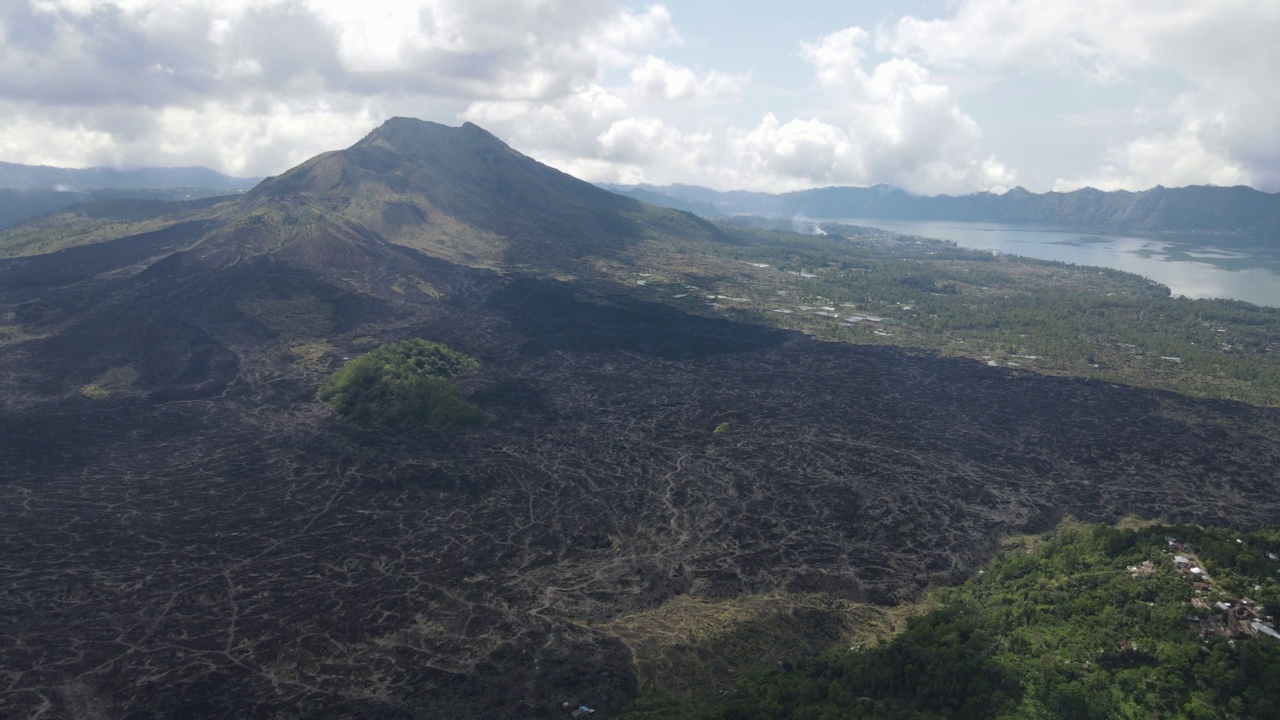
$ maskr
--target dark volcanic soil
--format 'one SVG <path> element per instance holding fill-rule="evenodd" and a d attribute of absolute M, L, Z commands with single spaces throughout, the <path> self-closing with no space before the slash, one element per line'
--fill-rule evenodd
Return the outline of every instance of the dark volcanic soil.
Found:
<path fill-rule="evenodd" d="M 618 298 L 585 298 L 557 284 L 456 273 L 451 298 L 402 321 L 390 339 L 420 335 L 480 356 L 483 370 L 460 383 L 490 416 L 483 429 L 447 436 L 379 436 L 346 429 L 308 399 L 320 377 L 236 347 L 222 330 L 189 319 L 205 341 L 240 358 L 217 366 L 233 377 L 203 393 L 37 403 L 0 418 L 0 716 L 19 718 L 492 718 L 565 717 L 560 703 L 572 697 L 607 714 L 636 693 L 628 651 L 591 624 L 684 593 L 717 598 L 784 588 L 887 603 L 914 596 L 929 583 L 955 581 L 992 553 L 1001 534 L 1046 529 L 1067 513 L 1095 521 L 1130 514 L 1234 525 L 1279 522 L 1280 412 L 1014 371 L 883 348 L 846 346 L 690 316 Z"/>

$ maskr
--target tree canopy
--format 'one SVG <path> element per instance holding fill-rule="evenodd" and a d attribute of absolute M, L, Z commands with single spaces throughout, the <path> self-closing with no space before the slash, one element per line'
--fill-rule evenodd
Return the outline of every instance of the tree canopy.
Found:
<path fill-rule="evenodd" d="M 333 409 L 347 422 L 366 429 L 397 430 L 425 427 L 434 430 L 445 430 L 477 424 L 482 417 L 479 408 L 463 399 L 447 378 L 475 369 L 479 365 L 476 361 L 441 344 L 417 339 L 382 345 L 339 369 L 317 393 L 317 400 Z"/>
<path fill-rule="evenodd" d="M 1280 642 L 1261 634 L 1229 633 L 1229 614 L 1218 603 L 1249 603 L 1252 615 L 1271 615 L 1280 604 L 1280 563 L 1273 559 L 1280 550 L 1280 535 L 1273 527 L 1244 533 L 1187 526 L 1121 530 L 1103 526 L 1065 527 L 1033 550 L 1017 543 L 962 586 L 938 591 L 939 608 L 909 621 L 906 631 L 888 641 L 799 662 L 792 669 L 741 677 L 734 692 L 697 712 L 664 705 L 662 698 L 643 699 L 622 716 L 628 720 L 786 720 L 1020 718 L 1280 718 Z M 1197 590 L 1193 575 L 1175 567 L 1174 552 L 1190 554 L 1214 580 Z"/>

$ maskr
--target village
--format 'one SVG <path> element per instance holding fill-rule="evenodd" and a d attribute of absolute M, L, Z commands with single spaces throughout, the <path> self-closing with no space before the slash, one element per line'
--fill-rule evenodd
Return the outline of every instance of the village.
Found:
<path fill-rule="evenodd" d="M 1172 561 L 1178 572 L 1191 583 L 1193 596 L 1190 602 L 1192 609 L 1186 616 L 1187 624 L 1204 638 L 1216 636 L 1232 638 L 1264 635 L 1280 642 L 1280 632 L 1277 632 L 1275 618 L 1248 596 L 1235 597 L 1210 575 L 1191 547 L 1180 539 L 1168 537 L 1166 553 L 1172 555 Z M 1131 574 L 1137 577 L 1155 570 L 1148 561 L 1141 566 L 1129 568 Z M 1273 553 L 1265 553 L 1266 557 L 1273 562 L 1280 562 L 1280 557 Z M 1254 554 L 1262 555 L 1264 551 L 1254 550 Z M 1261 585 L 1254 585 L 1255 590 L 1261 590 Z M 1243 539 L 1236 539 L 1237 543 L 1243 544 Z"/>

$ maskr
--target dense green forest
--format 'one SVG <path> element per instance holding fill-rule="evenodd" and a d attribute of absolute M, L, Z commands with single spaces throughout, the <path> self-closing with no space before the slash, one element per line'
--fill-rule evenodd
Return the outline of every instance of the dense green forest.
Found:
<path fill-rule="evenodd" d="M 1004 256 L 960 248 L 946 241 L 895 235 L 853 226 L 832 226 L 830 236 L 807 236 L 733 227 L 734 242 L 718 243 L 710 253 L 768 270 L 718 278 L 717 293 L 749 297 L 752 302 L 732 309 L 743 320 L 803 330 L 827 339 L 895 344 L 938 349 L 1000 364 L 1265 404 L 1280 404 L 1280 309 L 1227 300 L 1195 300 L 1171 297 L 1168 288 L 1143 277 L 1115 270 Z M 883 322 L 851 324 L 814 312 L 824 306 L 844 317 L 856 312 L 883 318 Z"/>
<path fill-rule="evenodd" d="M 1015 544 L 963 586 L 939 591 L 939 608 L 910 620 L 904 633 L 876 645 L 850 648 L 780 671 L 747 678 L 709 709 L 697 713 L 664 702 L 660 694 L 641 699 L 624 717 L 631 720 L 699 717 L 718 720 L 832 720 L 852 718 L 1280 718 L 1280 640 L 1240 629 L 1252 616 L 1262 621 L 1279 606 L 1280 531 L 1262 530 L 1246 534 L 1189 527 L 1150 527 L 1138 530 L 1093 526 L 1062 528 L 1042 543 Z M 1210 576 L 1196 588 L 1197 573 L 1174 565 L 1179 552 Z M 1218 602 L 1232 606 L 1236 624 Z"/>
<path fill-rule="evenodd" d="M 910 620 L 904 633 L 869 647 L 854 647 L 771 674 L 749 676 L 711 710 L 697 714 L 665 704 L 659 696 L 643 698 L 624 716 L 631 720 L 694 717 L 721 720 L 833 720 L 859 716 L 892 719 L 986 719 L 990 717 L 1205 717 L 1280 717 L 1280 640 L 1242 629 L 1252 617 L 1264 622 L 1279 604 L 1280 532 L 1268 529 L 1246 534 L 1192 527 L 1117 529 L 1099 526 L 1061 529 L 1043 542 L 1016 543 L 967 583 L 938 592 L 939 609 Z M 1174 564 L 1178 552 L 1209 576 L 1196 588 L 1198 574 Z M 1234 619 L 1216 603 L 1233 606 Z"/>
<path fill-rule="evenodd" d="M 443 345 L 418 338 L 381 346 L 340 368 L 317 393 L 317 399 L 332 408 L 347 422 L 366 429 L 394 430 L 423 427 L 435 430 L 445 430 L 475 424 L 482 418 L 479 408 L 463 399 L 447 378 L 477 368 L 476 361 Z"/>

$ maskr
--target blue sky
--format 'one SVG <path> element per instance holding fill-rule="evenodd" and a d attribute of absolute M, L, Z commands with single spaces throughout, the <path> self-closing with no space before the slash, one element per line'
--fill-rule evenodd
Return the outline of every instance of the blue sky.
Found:
<path fill-rule="evenodd" d="M 70 166 L 206 165 L 236 175 L 275 174 L 319 152 L 349 145 L 387 117 L 403 114 L 450 124 L 475 121 L 523 152 L 593 182 L 697 183 L 714 187 L 779 191 L 818 186 L 887 183 L 920 193 L 961 193 L 1022 185 L 1036 191 L 1083 187 L 1142 189 L 1159 184 L 1249 184 L 1268 191 L 1280 191 L 1280 2 L 1272 0 L 1012 0 L 752 2 L 707 0 L 631 3 L 608 0 L 374 0 L 11 0 L 0 12 L 0 160 Z"/>

